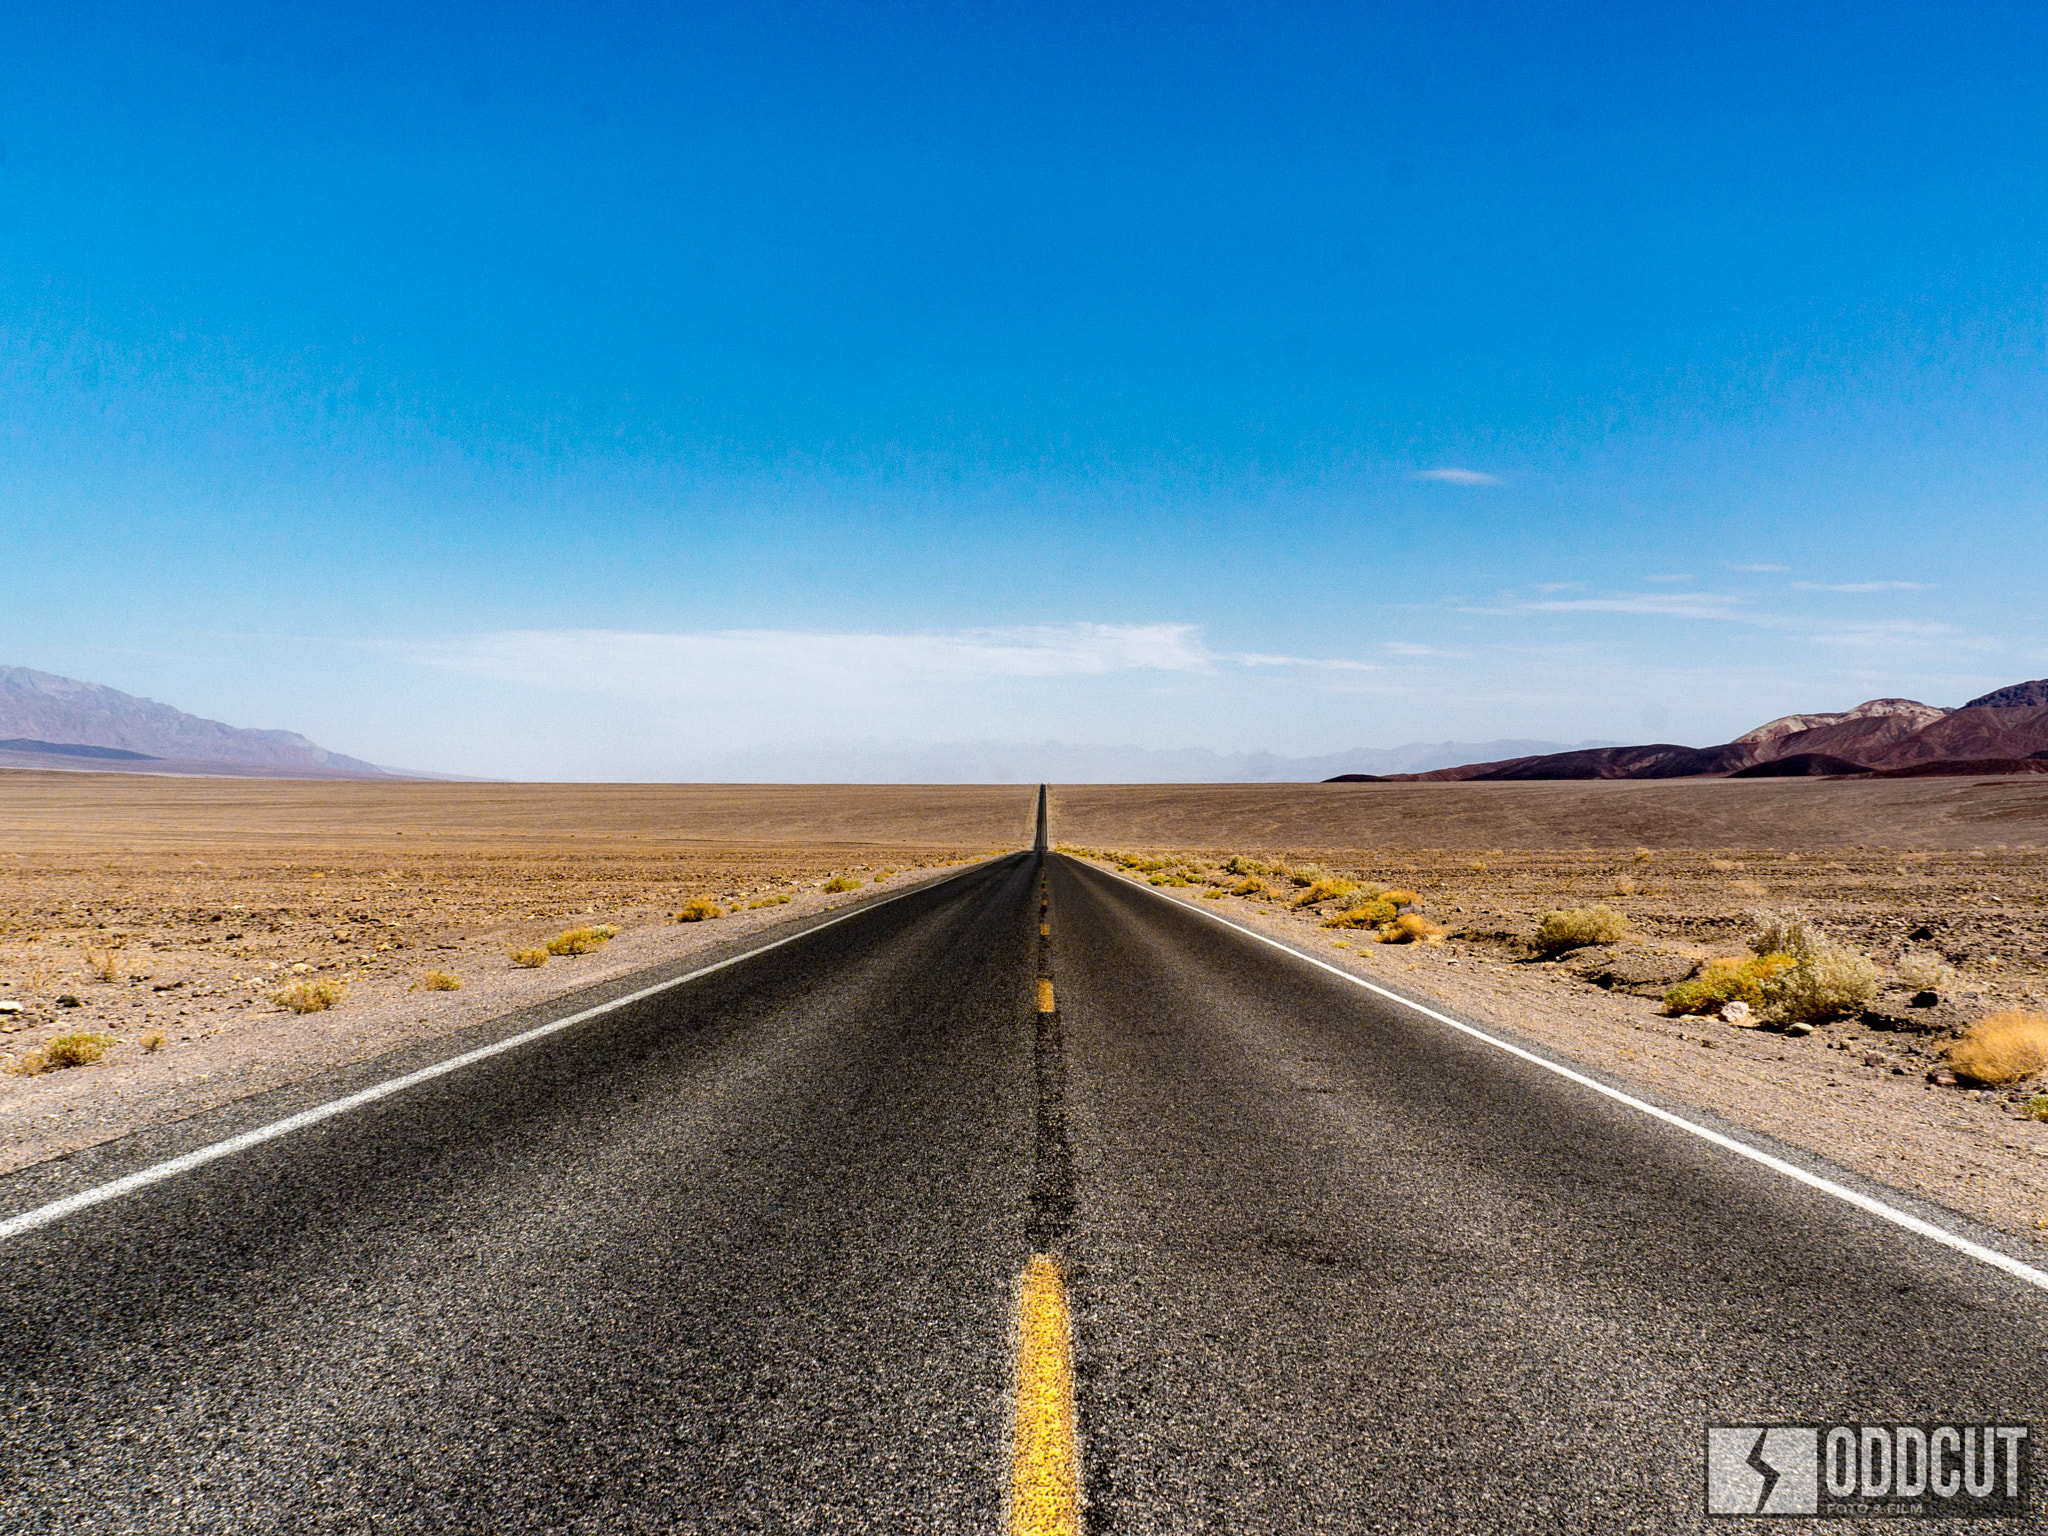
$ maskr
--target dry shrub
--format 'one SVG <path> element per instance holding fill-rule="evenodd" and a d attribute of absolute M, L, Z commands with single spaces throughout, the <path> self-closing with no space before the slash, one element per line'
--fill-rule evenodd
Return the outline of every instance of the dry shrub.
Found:
<path fill-rule="evenodd" d="M 1350 895 L 1359 888 L 1353 882 L 1335 877 L 1324 877 L 1314 881 L 1295 900 L 1296 906 L 1306 906 L 1341 897 Z"/>
<path fill-rule="evenodd" d="M 510 952 L 509 959 L 513 965 L 525 968 L 538 968 L 545 965 L 549 957 L 548 951 L 544 948 L 532 947 Z"/>
<path fill-rule="evenodd" d="M 776 894 L 748 903 L 748 910 L 754 910 L 781 904 L 789 904 L 793 898 L 786 894 Z"/>
<path fill-rule="evenodd" d="M 620 931 L 611 925 L 598 925 L 573 928 L 548 941 L 545 947 L 550 954 L 559 956 L 580 955 L 599 949 Z"/>
<path fill-rule="evenodd" d="M 1903 984 L 1916 990 L 1939 991 L 1951 985 L 1956 979 L 1956 972 L 1940 955 L 1925 953 L 1907 953 L 1900 956 L 1894 968 L 1896 976 Z"/>
<path fill-rule="evenodd" d="M 1242 855 L 1233 855 L 1223 863 L 1222 867 L 1224 871 L 1237 876 L 1259 876 L 1273 873 L 1273 869 L 1268 863 L 1248 858 Z"/>
<path fill-rule="evenodd" d="M 1229 894 L 1241 897 L 1264 897 L 1271 894 L 1271 889 L 1265 881 L 1255 877 L 1247 877 L 1230 888 Z"/>
<path fill-rule="evenodd" d="M 1601 904 L 1588 908 L 1557 910 L 1544 913 L 1539 922 L 1536 939 L 1539 948 L 1548 954 L 1581 947 L 1619 942 L 1629 930 L 1625 915 Z"/>
<path fill-rule="evenodd" d="M 1653 855 L 1650 849 L 1643 847 L 1638 847 L 1634 852 L 1633 857 L 1634 863 L 1645 864 L 1651 862 Z"/>
<path fill-rule="evenodd" d="M 454 974 L 439 970 L 434 970 L 429 972 L 408 990 L 422 989 L 430 991 L 450 991 L 459 990 L 462 984 L 460 978 Z"/>
<path fill-rule="evenodd" d="M 1639 890 L 1638 882 L 1631 876 L 1623 875 L 1615 880 L 1612 887 L 1611 894 L 1618 897 L 1629 897 L 1637 895 Z"/>
<path fill-rule="evenodd" d="M 860 888 L 862 881 L 843 876 L 836 876 L 824 883 L 822 890 L 827 893 L 838 893 L 850 891 Z"/>
<path fill-rule="evenodd" d="M 1148 879 L 1148 883 L 1153 886 L 1162 886 L 1185 887 L 1192 883 L 1189 879 L 1175 871 L 1170 870 L 1152 875 Z"/>
<path fill-rule="evenodd" d="M 1378 928 L 1394 923 L 1400 915 L 1396 904 L 1385 895 L 1374 895 L 1348 910 L 1325 920 L 1323 926 L 1335 928 L 1356 928 L 1369 927 Z"/>
<path fill-rule="evenodd" d="M 44 1048 L 45 1061 L 50 1069 L 59 1069 L 87 1065 L 101 1059 L 112 1040 L 110 1036 L 85 1032 L 72 1032 L 52 1038 Z"/>
<path fill-rule="evenodd" d="M 116 949 L 87 947 L 84 952 L 85 964 L 90 973 L 105 982 L 119 981 L 120 973 Z"/>
<path fill-rule="evenodd" d="M 1276 873 L 1284 873 L 1296 887 L 1312 887 L 1316 882 L 1325 878 L 1328 872 L 1320 863 L 1311 861 L 1283 869 L 1276 866 Z"/>
<path fill-rule="evenodd" d="M 2020 1009 L 1994 1011 L 1976 1022 L 1947 1050 L 1947 1061 L 1958 1077 L 1994 1087 L 2017 1082 L 2048 1069 L 2048 1015 Z"/>
<path fill-rule="evenodd" d="M 1381 927 L 1378 933 L 1379 943 L 1400 943 L 1419 942 L 1427 944 L 1443 943 L 1446 931 L 1442 926 L 1417 913 L 1402 913 L 1392 922 Z"/>
<path fill-rule="evenodd" d="M 1384 899 L 1397 907 L 1418 905 L 1421 898 L 1415 891 L 1404 889 L 1392 889 L 1378 892 Z"/>
<path fill-rule="evenodd" d="M 1668 990 L 1662 1002 L 1666 1012 L 1673 1015 L 1710 1013 L 1727 1002 L 1740 1001 L 1761 1012 L 1774 982 L 1799 964 L 1790 955 L 1770 954 L 1745 960 L 1733 957 L 1718 957 L 1707 961 L 1699 975 Z"/>
<path fill-rule="evenodd" d="M 144 1052 L 153 1053 L 160 1049 L 165 1041 L 165 1034 L 160 1030 L 150 1030 L 140 1037 L 139 1043 Z"/>
<path fill-rule="evenodd" d="M 674 915 L 675 922 L 694 922 L 719 918 L 726 914 L 718 904 L 703 896 L 695 896 L 686 901 Z"/>
<path fill-rule="evenodd" d="M 1831 940 L 1822 927 L 1794 908 L 1781 911 L 1759 911 L 1748 914 L 1752 927 L 1750 946 L 1758 955 L 1788 955 L 1798 964 L 1774 980 L 1766 990 L 1768 1013 L 1779 1022 L 1810 1022 L 1859 1011 L 1875 995 L 1882 978 L 1877 966 L 1861 953 Z"/>
<path fill-rule="evenodd" d="M 342 1000 L 346 990 L 342 983 L 330 980 L 297 982 L 274 995 L 273 1001 L 292 1012 L 302 1014 L 324 1011 Z"/>

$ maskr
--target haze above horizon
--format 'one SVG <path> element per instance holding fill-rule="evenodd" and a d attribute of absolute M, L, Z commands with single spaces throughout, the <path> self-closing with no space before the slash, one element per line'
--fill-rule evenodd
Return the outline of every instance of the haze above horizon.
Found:
<path fill-rule="evenodd" d="M 684 777 L 716 761 L 828 759 L 831 744 L 1047 741 L 1304 756 L 1422 741 L 1721 741 L 1774 716 L 1899 695 L 1947 705 L 2048 669 L 2038 596 L 2048 375 L 2048 193 L 2035 164 L 2048 126 L 2048 13 L 1897 6 L 1639 8 L 955 6 L 125 8 L 87 4 L 17 17 L 0 65 L 0 442 L 10 512 L 0 523 L 0 661 L 85 679 L 385 763 L 510 778 Z"/>

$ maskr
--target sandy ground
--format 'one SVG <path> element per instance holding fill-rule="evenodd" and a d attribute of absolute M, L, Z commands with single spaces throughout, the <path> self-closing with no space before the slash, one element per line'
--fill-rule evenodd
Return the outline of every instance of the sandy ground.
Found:
<path fill-rule="evenodd" d="M 1403 849 L 1733 848 L 1832 849 L 1866 846 L 1953 850 L 2048 847 L 2048 775 L 1986 779 L 1855 780 L 1699 780 L 1454 784 L 1053 786 L 1052 831 L 1062 841 L 1093 846 L 1190 848 Z"/>
<path fill-rule="evenodd" d="M 1157 888 L 1479 1023 L 1492 1023 L 1666 1101 L 1689 1104 L 2005 1231 L 2048 1244 L 2048 1125 L 2024 1117 L 2039 1083 L 1993 1093 L 1931 1084 L 1945 1042 L 1979 1015 L 1999 1006 L 2048 1007 L 2048 855 L 1903 852 L 1819 855 L 1756 850 L 1605 852 L 1404 853 L 1368 859 L 1328 849 L 1318 861 L 1333 873 L 1411 888 L 1451 936 L 1442 945 L 1379 945 L 1368 932 L 1324 928 L 1324 909 L 1293 906 L 1301 889 L 1285 876 L 1269 876 L 1275 897 L 1245 900 L 1216 893 L 1236 880 L 1216 867 L 1233 851 L 1274 863 L 1291 857 L 1272 850 L 1116 850 L 1174 864 L 1164 871 L 1118 871 L 1132 880 L 1184 879 Z M 1798 907 L 1885 963 L 1903 951 L 1944 955 L 1956 973 L 1934 1006 L 1913 1006 L 1914 988 L 1888 984 L 1865 1017 L 1825 1024 L 1804 1039 L 1698 1017 L 1665 1017 L 1659 1004 L 1664 987 L 1708 955 L 1743 953 L 1744 909 Z M 1628 913 L 1632 931 L 1626 942 L 1541 961 L 1530 942 L 1542 910 L 1599 903 Z"/>
<path fill-rule="evenodd" d="M 834 877 L 857 881 L 860 892 L 899 887 L 943 867 L 1028 843 L 1035 798 L 1031 789 L 858 790 L 640 786 L 390 785 L 68 774 L 0 774 L 0 1008 L 0 1069 L 15 1067 L 54 1038 L 82 1031 L 105 1039 L 105 1057 L 89 1066 L 26 1076 L 0 1071 L 0 1172 L 395 1049 L 454 1034 L 498 1015 L 853 899 L 821 888 Z M 621 929 L 600 951 L 523 969 L 507 957 L 578 925 Z M 273 1000 L 296 980 L 344 985 L 342 1002 L 324 1012 L 293 1014 Z M 692 897 L 707 897 L 729 915 L 689 924 L 669 920 Z M 421 983 L 435 970 L 459 979 L 459 990 L 429 991 Z M 88 963 L 104 953 L 116 979 L 104 980 Z"/>
<path fill-rule="evenodd" d="M 1927 1085 L 1945 1038 L 1991 1006 L 2048 1003 L 2048 785 L 2034 780 L 1631 784 L 1054 787 L 1054 832 L 1063 842 L 1158 852 L 1212 865 L 1234 852 L 1415 887 L 1454 937 L 1440 948 L 1378 947 L 1278 903 L 1223 898 L 1214 905 L 1346 964 L 1525 1033 L 1614 1077 L 1679 1098 L 2015 1233 L 2048 1228 L 2048 1126 L 2019 1119 L 2015 1103 Z M 821 889 L 834 876 L 895 888 L 945 865 L 1027 845 L 1034 797 L 1030 787 L 387 784 L 0 772 L 0 998 L 23 1006 L 0 1021 L 0 1067 L 67 1031 L 106 1036 L 106 1057 L 90 1067 L 0 1078 L 0 1172 L 353 1062 L 456 1033 L 501 1014 L 849 899 Z M 1918 1008 L 1896 987 L 1878 1000 L 1876 1023 L 1836 1023 L 1803 1040 L 1658 1013 L 1659 985 L 1628 980 L 1740 948 L 1746 909 L 1798 905 L 1887 965 L 1908 950 L 1942 955 L 1958 972 L 1935 1006 Z M 1630 943 L 1548 965 L 1529 959 L 1526 942 L 1541 911 L 1598 900 L 1629 914 Z M 602 951 L 521 970 L 506 957 L 572 926 L 603 923 L 622 930 Z M 342 981 L 346 997 L 328 1012 L 294 1015 L 272 1001 L 294 979 Z M 694 895 L 736 911 L 709 923 L 668 921 Z M 459 977 L 459 991 L 419 989 L 433 969 Z M 88 951 L 112 954 L 111 982 L 88 969 Z M 1198 900 L 1214 872 L 1170 894 Z"/>

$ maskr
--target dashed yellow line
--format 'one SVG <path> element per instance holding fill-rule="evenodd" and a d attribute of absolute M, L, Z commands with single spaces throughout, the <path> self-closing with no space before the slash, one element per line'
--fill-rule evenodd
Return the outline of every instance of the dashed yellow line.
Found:
<path fill-rule="evenodd" d="M 1053 985 L 1050 979 L 1040 978 L 1037 984 L 1037 1007 L 1040 1014 L 1048 1014 L 1055 1011 L 1055 1001 Z"/>
<path fill-rule="evenodd" d="M 1008 1525 L 1011 1536 L 1080 1536 L 1079 1473 L 1071 1356 L 1070 1320 L 1061 1271 L 1055 1258 L 1036 1254 L 1023 1272 L 1020 1290 L 1015 1417 Z"/>
<path fill-rule="evenodd" d="M 1040 930 L 1041 937 L 1048 937 L 1050 931 L 1049 926 L 1049 922 L 1042 922 Z"/>

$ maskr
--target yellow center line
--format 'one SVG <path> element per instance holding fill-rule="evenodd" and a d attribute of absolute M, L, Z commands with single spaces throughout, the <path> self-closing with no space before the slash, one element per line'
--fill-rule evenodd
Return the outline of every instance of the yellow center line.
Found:
<path fill-rule="evenodd" d="M 1041 936 L 1049 936 L 1049 922 L 1041 922 Z"/>
<path fill-rule="evenodd" d="M 1038 1013 L 1047 1014 L 1055 1011 L 1054 989 L 1050 979 L 1040 978 L 1037 984 L 1037 999 Z"/>
<path fill-rule="evenodd" d="M 1008 1528 L 1012 1536 L 1080 1536 L 1079 1474 L 1071 1357 L 1070 1323 L 1062 1276 L 1056 1259 L 1035 1254 L 1024 1271 L 1020 1287 L 1016 1396 Z"/>

